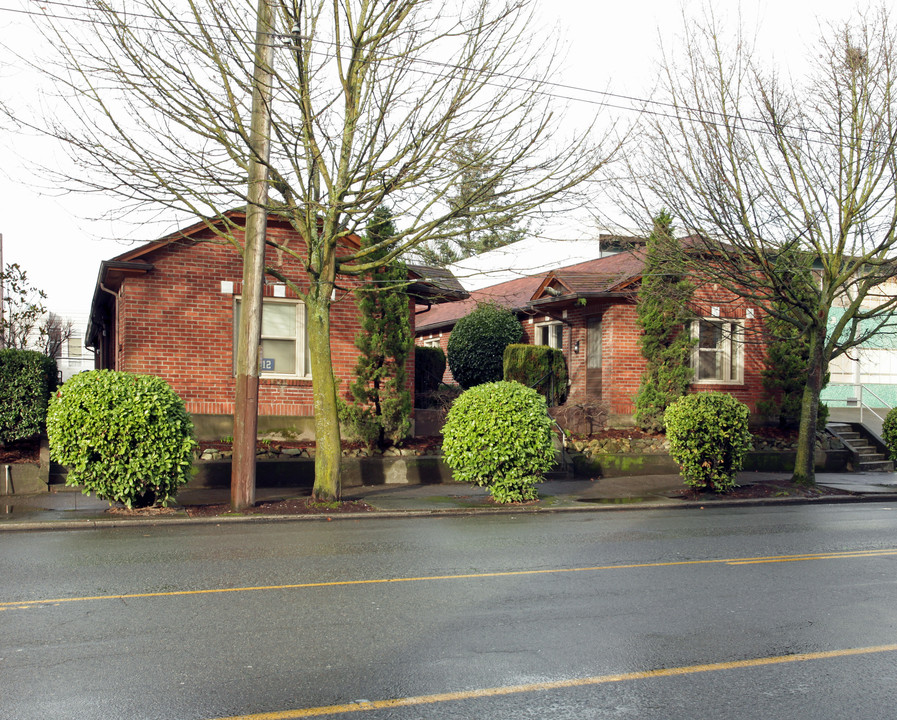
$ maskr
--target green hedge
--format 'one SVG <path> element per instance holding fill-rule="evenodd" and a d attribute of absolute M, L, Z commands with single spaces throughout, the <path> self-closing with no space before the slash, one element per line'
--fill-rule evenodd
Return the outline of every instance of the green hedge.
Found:
<path fill-rule="evenodd" d="M 441 385 L 446 366 L 446 357 L 441 348 L 415 346 L 415 395 L 420 395 L 435 392 Z"/>
<path fill-rule="evenodd" d="M 882 438 L 885 442 L 888 448 L 889 456 L 891 460 L 897 461 L 897 408 L 893 408 L 887 414 L 883 422 L 882 433 Z"/>
<path fill-rule="evenodd" d="M 0 351 L 0 443 L 11 442 L 32 437 L 43 432 L 45 426 L 49 396 L 57 385 L 57 369 L 55 360 L 35 351 L 5 349 Z"/>
<path fill-rule="evenodd" d="M 443 456 L 446 463 L 453 471 L 456 480 L 487 487 L 495 501 L 501 503 L 531 500 L 537 497 L 534 485 L 541 481 L 542 474 L 553 466 L 555 459 L 551 436 L 551 422 L 544 397 L 517 382 L 500 382 L 482 384 L 468 390 L 456 399 L 449 412 L 443 430 Z"/>
<path fill-rule="evenodd" d="M 484 303 L 457 322 L 452 331 L 447 346 L 448 363 L 455 381 L 463 387 L 468 388 L 484 383 L 500 381 L 503 377 L 503 354 L 507 345 L 518 342 L 524 333 L 519 321 L 511 311 L 492 303 Z"/>
<path fill-rule="evenodd" d="M 568 377 L 566 361 L 562 351 L 543 345 L 511 344 L 506 347 L 503 356 L 503 366 L 504 380 L 518 382 L 539 392 L 546 400 L 549 406 L 553 407 L 562 403 L 566 397 Z"/>
<path fill-rule="evenodd" d="M 84 494 L 93 492 L 100 498 L 123 503 L 128 507 L 166 504 L 174 498 L 179 487 L 189 480 L 194 446 L 193 426 L 182 401 L 162 379 L 150 376 L 103 370 L 78 374 L 60 388 L 51 401 L 47 419 L 51 459 L 68 467 L 67 485 L 83 485 Z"/>

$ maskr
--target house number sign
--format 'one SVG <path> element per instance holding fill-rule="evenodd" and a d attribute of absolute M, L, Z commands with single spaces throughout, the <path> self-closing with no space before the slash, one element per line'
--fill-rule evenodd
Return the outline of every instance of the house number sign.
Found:
<path fill-rule="evenodd" d="M 275 369 L 275 358 L 262 358 L 261 363 L 261 371 L 266 372 L 273 372 Z"/>

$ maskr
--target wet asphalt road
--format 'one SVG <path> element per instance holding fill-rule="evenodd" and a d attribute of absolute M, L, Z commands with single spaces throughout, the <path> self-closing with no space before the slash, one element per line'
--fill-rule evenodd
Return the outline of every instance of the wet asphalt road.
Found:
<path fill-rule="evenodd" d="M 580 514 L 382 519 L 254 525 L 191 526 L 0 534 L 0 718 L 27 720 L 33 718 L 212 718 L 259 714 L 260 718 L 305 717 L 320 706 L 336 706 L 330 717 L 387 718 L 892 718 L 897 701 L 897 647 L 881 647 L 897 643 L 897 506 L 870 504 L 729 509 L 605 512 Z M 379 701 L 434 695 L 407 707 L 379 707 Z M 345 704 L 363 700 L 375 703 L 351 714 Z M 677 669 L 675 676 L 657 676 L 660 668 Z"/>

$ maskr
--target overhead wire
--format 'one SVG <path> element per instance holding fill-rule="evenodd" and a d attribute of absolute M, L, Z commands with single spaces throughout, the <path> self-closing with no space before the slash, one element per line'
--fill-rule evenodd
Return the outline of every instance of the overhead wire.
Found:
<path fill-rule="evenodd" d="M 741 126 L 745 132 L 774 135 L 776 130 L 797 133 L 812 133 L 822 138 L 837 138 L 834 132 L 788 124 L 772 124 L 766 119 L 732 114 L 663 101 L 590 88 L 548 80 L 539 80 L 509 73 L 489 72 L 488 76 L 497 80 L 518 80 L 567 92 L 581 93 L 637 103 L 641 108 L 614 102 L 561 94 L 541 89 L 537 94 L 550 98 L 676 120 L 689 119 L 709 126 L 728 126 L 728 122 L 749 123 L 766 127 Z M 112 28 L 117 27 L 118 23 L 86 17 L 12 8 L 0 8 L 0 12 L 6 12 L 104 26 Z M 449 70 L 470 71 L 469 66 L 417 57 L 413 62 Z M 97 10 L 91 6 L 58 0 L 41 0 L 40 6 L 56 6 L 86 11 Z M 181 31 L 175 28 L 128 26 L 132 29 L 156 33 L 181 35 Z M 275 47 L 292 47 L 293 33 L 272 33 L 274 37 L 283 38 L 285 42 L 279 43 Z M 122 13 L 128 17 L 158 20 L 158 16 L 147 13 L 130 12 Z M 200 21 L 171 17 L 172 21 L 185 25 L 204 26 Z M 838 142 L 821 139 L 816 142 L 834 147 L 841 147 Z M 671 108 L 675 113 L 647 109 L 648 107 Z M 323 45 L 339 46 L 333 41 L 319 41 Z M 416 72 L 423 74 L 439 74 L 416 68 Z M 883 142 L 872 140 L 875 145 Z M 247 34 L 252 32 L 250 28 L 246 28 Z"/>

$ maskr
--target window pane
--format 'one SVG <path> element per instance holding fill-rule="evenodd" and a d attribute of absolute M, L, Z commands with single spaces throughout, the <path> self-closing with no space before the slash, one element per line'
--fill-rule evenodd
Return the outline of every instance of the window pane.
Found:
<path fill-rule="evenodd" d="M 697 380 L 719 379 L 719 359 L 720 353 L 714 350 L 700 350 L 698 356 Z"/>
<path fill-rule="evenodd" d="M 294 340 L 262 340 L 261 367 L 264 374 L 272 373 L 277 374 L 296 374 L 296 346 Z"/>
<path fill-rule="evenodd" d="M 720 347 L 723 333 L 721 324 L 704 321 L 700 322 L 699 337 L 699 348 L 704 349 L 716 349 Z"/>
<path fill-rule="evenodd" d="M 303 341 L 304 347 L 304 376 L 312 376 L 312 371 L 310 359 L 310 353 L 308 340 L 307 323 L 304 327 Z"/>
<path fill-rule="evenodd" d="M 262 335 L 266 337 L 285 337 L 296 338 L 296 305 L 281 303 L 265 303 L 263 307 L 262 322 Z"/>
<path fill-rule="evenodd" d="M 563 349 L 563 325 L 559 324 L 552 326 L 554 332 L 554 339 L 552 345 L 555 349 Z"/>
<path fill-rule="evenodd" d="M 739 367 L 739 345 L 736 334 L 738 330 L 737 325 L 733 323 L 728 325 L 728 330 L 729 334 L 728 343 L 730 361 L 729 375 L 728 380 L 737 380 L 739 376 L 738 365 Z"/>

